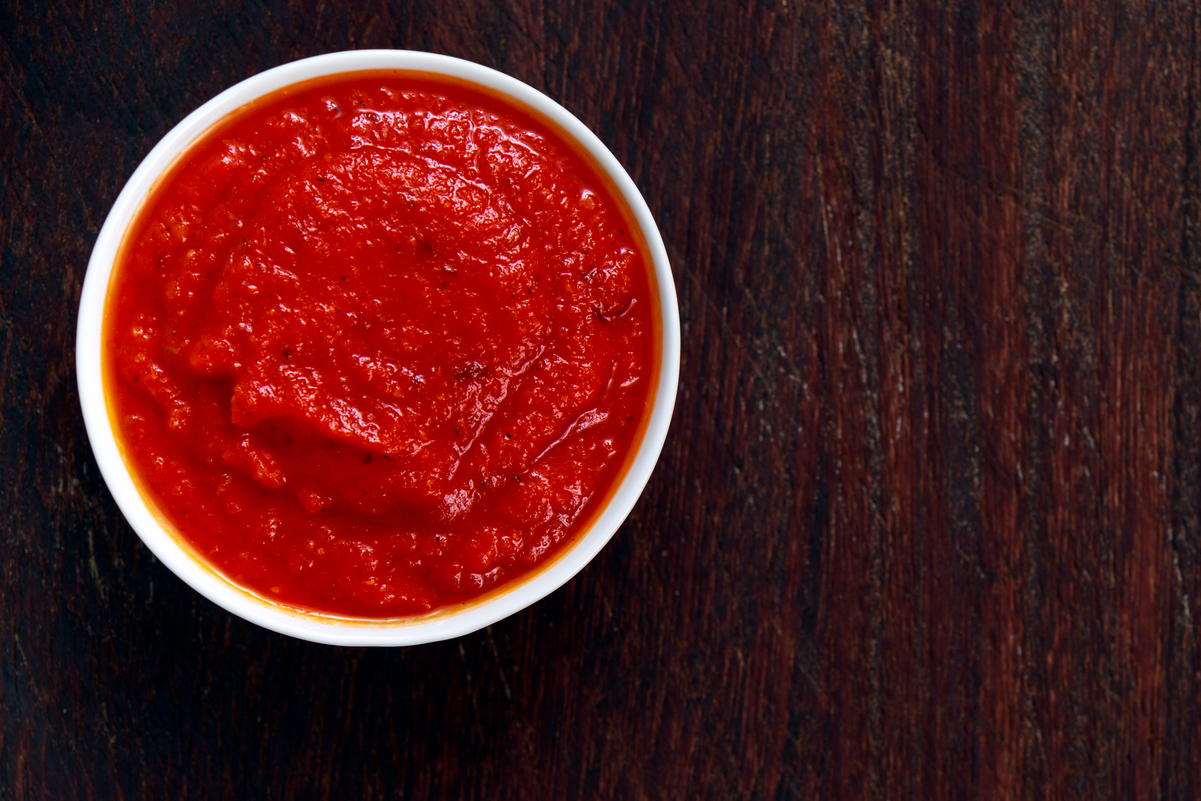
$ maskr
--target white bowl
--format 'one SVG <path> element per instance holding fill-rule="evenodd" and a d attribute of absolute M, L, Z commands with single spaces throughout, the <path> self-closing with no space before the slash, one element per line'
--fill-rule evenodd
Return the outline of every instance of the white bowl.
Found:
<path fill-rule="evenodd" d="M 221 93 L 188 116 L 163 138 L 136 170 L 117 199 L 100 232 L 89 263 L 83 287 L 77 330 L 76 359 L 82 409 L 88 435 L 103 476 L 120 509 L 146 545 L 167 567 L 204 596 L 238 616 L 269 629 L 306 640 L 338 645 L 409 645 L 448 639 L 478 630 L 520 610 L 551 593 L 583 568 L 605 545 L 624 521 L 649 479 L 666 438 L 676 394 L 680 354 L 680 333 L 676 294 L 665 248 L 650 212 L 638 189 L 612 154 L 577 118 L 546 96 L 514 78 L 476 64 L 449 57 L 409 51 L 376 50 L 335 53 L 294 62 L 259 74 Z M 109 282 L 119 246 L 129 224 L 155 182 L 189 144 L 230 113 L 261 96 L 296 83 L 327 75 L 383 69 L 433 73 L 482 86 L 542 115 L 582 146 L 613 182 L 639 227 L 653 265 L 652 288 L 660 297 L 661 359 L 657 389 L 644 437 L 623 479 L 592 523 L 546 565 L 483 598 L 422 617 L 381 620 L 359 620 L 299 612 L 274 604 L 234 584 L 188 549 L 150 511 L 121 456 L 110 421 L 101 367 L 102 320 Z"/>

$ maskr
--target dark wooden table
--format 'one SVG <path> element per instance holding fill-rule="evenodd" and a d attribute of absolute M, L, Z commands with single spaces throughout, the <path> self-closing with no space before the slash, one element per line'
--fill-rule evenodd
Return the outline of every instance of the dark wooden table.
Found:
<path fill-rule="evenodd" d="M 431 798 L 1201 798 L 1201 287 L 1198 6 L 1194 3 L 809 2 L 737 3 L 347 3 L 39 3 L 0 2 L 0 498 L 0 799 Z M 578 578 L 543 602 L 480 633 L 432 646 L 377 650 L 316 646 L 255 628 L 205 601 L 156 562 L 125 522 L 100 479 L 82 426 L 74 367 L 74 319 L 90 248 L 118 191 L 151 146 L 188 112 L 229 84 L 296 57 L 361 47 L 412 48 L 465 57 L 513 74 L 563 103 L 598 133 L 636 180 L 659 223 L 675 270 L 683 328 L 683 370 L 672 433 L 646 494 L 613 542 Z"/>

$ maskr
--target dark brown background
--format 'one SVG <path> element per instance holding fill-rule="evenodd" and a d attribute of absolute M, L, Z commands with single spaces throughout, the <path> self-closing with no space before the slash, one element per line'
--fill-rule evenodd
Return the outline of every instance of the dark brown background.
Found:
<path fill-rule="evenodd" d="M 754 5 L 561 0 L 433 5 L 368 3 L 108 4 L 2 1 L 0 8 L 0 488 L 6 520 L 0 552 L 0 799 L 75 798 L 1174 798 L 1201 798 L 1201 276 L 1197 3 L 784 1 Z M 99 478 L 82 426 L 73 363 L 74 318 L 90 248 L 121 185 L 161 135 L 212 94 L 256 72 L 299 57 L 362 46 L 442 51 L 503 70 L 550 94 L 592 127 L 632 174 L 658 220 L 674 267 L 683 326 L 683 368 L 672 434 L 642 501 L 610 545 L 576 580 L 535 607 L 460 641 L 400 650 L 339 649 L 290 640 L 238 620 L 199 597 L 152 558 L 124 521 Z"/>

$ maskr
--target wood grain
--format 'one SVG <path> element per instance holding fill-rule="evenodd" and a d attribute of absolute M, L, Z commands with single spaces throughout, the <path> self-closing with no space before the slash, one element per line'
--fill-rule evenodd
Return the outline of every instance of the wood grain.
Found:
<path fill-rule="evenodd" d="M 1201 788 L 1201 272 L 1198 14 L 1196 3 L 780 0 L 772 4 L 579 2 L 357 3 L 17 3 L 0 3 L 0 490 L 7 513 L 0 566 L 0 799 L 79 798 L 1198 798 Z M 377 650 L 316 646 L 263 631 L 212 606 L 171 575 L 139 544 L 100 480 L 83 428 L 74 373 L 74 319 L 90 248 L 121 186 L 156 141 L 202 101 L 253 73 L 306 55 L 367 46 L 444 52 L 498 68 L 550 94 L 597 132 L 636 180 L 661 228 L 675 272 L 684 337 L 679 399 L 670 438 L 644 497 L 615 539 L 581 575 L 542 603 L 471 637 L 421 648 Z"/>

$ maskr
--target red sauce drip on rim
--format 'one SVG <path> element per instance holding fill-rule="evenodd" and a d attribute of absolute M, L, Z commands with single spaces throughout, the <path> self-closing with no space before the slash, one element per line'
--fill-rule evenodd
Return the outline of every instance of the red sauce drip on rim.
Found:
<path fill-rule="evenodd" d="M 656 372 L 655 313 L 648 264 L 623 217 L 623 207 L 589 163 L 532 114 L 461 85 L 374 72 L 283 90 L 219 124 L 181 157 L 149 197 L 130 226 L 108 293 L 103 354 L 107 395 L 122 452 L 143 491 L 188 545 L 230 580 L 280 604 L 322 613 L 377 618 L 416 614 L 471 600 L 530 572 L 571 540 L 619 479 L 642 433 Z"/>

